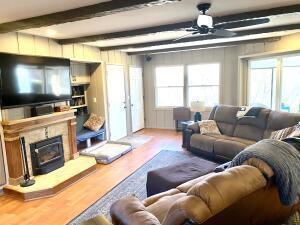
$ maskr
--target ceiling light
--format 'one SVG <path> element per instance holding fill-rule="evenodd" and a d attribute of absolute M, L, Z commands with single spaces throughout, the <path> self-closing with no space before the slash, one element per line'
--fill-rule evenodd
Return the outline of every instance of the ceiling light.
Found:
<path fill-rule="evenodd" d="M 213 21 L 211 16 L 205 15 L 199 15 L 198 18 L 197 23 L 199 27 L 203 26 L 212 27 L 213 25 Z"/>
<path fill-rule="evenodd" d="M 46 34 L 51 37 L 56 36 L 57 32 L 55 30 L 49 29 L 47 31 L 46 29 Z"/>

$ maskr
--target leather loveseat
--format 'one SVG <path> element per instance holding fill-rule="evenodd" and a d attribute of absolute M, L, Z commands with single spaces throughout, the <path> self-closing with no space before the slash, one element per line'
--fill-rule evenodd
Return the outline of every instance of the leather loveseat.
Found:
<path fill-rule="evenodd" d="M 115 225 L 189 225 L 195 224 L 208 225 L 274 225 L 281 224 L 300 207 L 300 203 L 290 206 L 285 206 L 280 203 L 277 187 L 273 184 L 273 171 L 268 165 L 258 159 L 249 159 L 244 165 L 232 168 L 219 173 L 210 173 L 185 183 L 173 189 L 150 197 L 142 202 L 133 196 L 127 197 L 120 200 L 113 204 L 111 211 L 112 223 Z"/>
<path fill-rule="evenodd" d="M 215 120 L 222 135 L 211 134 L 201 135 L 198 123 L 194 123 L 187 128 L 184 132 L 185 137 L 187 141 L 187 149 L 193 153 L 212 158 L 219 161 L 227 161 L 233 159 L 237 154 L 248 146 L 253 144 L 256 142 L 270 137 L 271 132 L 296 125 L 300 120 L 300 113 L 291 113 L 269 110 L 271 109 L 262 109 L 256 118 L 244 118 L 238 119 L 236 117 L 239 107 L 235 106 L 220 105 L 213 108 L 209 116 L 209 120 Z"/>

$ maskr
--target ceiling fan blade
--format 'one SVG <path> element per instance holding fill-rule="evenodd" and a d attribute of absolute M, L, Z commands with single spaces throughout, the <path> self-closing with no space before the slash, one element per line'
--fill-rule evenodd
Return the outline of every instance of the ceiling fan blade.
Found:
<path fill-rule="evenodd" d="M 232 37 L 236 35 L 236 33 L 235 32 L 223 29 L 212 29 L 211 31 L 212 35 L 224 37 Z"/>
<path fill-rule="evenodd" d="M 198 31 L 196 32 L 190 33 L 186 35 L 185 35 L 173 40 L 173 42 L 175 42 L 179 40 L 183 39 L 196 34 L 198 33 Z"/>
<path fill-rule="evenodd" d="M 192 24 L 191 28 L 195 29 L 199 29 L 198 28 L 197 20 L 193 20 L 192 23 Z"/>
<path fill-rule="evenodd" d="M 259 19 L 255 19 L 239 21 L 230 22 L 226 23 L 222 23 L 214 25 L 214 28 L 217 29 L 231 29 L 244 27 L 256 25 L 263 24 L 270 22 L 270 19 L 268 18 L 263 18 Z"/>
<path fill-rule="evenodd" d="M 190 32 L 195 32 L 199 30 L 197 29 L 192 28 L 189 28 L 185 29 L 185 31 Z"/>

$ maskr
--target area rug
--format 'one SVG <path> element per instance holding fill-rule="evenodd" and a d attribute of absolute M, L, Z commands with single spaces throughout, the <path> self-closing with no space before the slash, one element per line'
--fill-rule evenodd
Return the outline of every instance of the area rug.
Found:
<path fill-rule="evenodd" d="M 142 135 L 134 134 L 133 135 L 127 136 L 123 138 L 122 138 L 119 140 L 118 141 L 130 143 L 134 149 L 135 149 L 141 146 L 149 141 L 154 137 L 152 136 Z"/>
<path fill-rule="evenodd" d="M 68 225 L 75 225 L 81 222 L 94 217 L 98 215 L 103 215 L 109 218 L 109 211 L 110 207 L 114 202 L 123 197 L 133 194 L 141 200 L 146 199 L 146 180 L 148 171 L 167 166 L 181 161 L 190 159 L 194 157 L 191 153 L 180 151 L 164 150 L 159 153 L 128 177 L 121 182 L 116 186 L 109 192 L 97 201 L 87 209 L 71 221 Z"/>

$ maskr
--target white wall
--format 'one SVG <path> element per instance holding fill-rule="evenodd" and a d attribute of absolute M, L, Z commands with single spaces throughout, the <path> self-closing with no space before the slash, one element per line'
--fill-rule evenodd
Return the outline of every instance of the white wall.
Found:
<path fill-rule="evenodd" d="M 241 72 L 239 74 L 239 57 L 247 55 L 263 54 L 267 55 L 276 52 L 286 52 L 300 50 L 300 33 L 295 34 L 282 37 L 281 40 L 270 42 L 263 42 L 244 44 L 232 47 L 207 49 L 201 50 L 185 51 L 174 53 L 155 54 L 151 55 L 152 59 L 150 62 L 144 61 L 144 75 L 145 97 L 145 105 L 146 127 L 151 128 L 155 128 L 174 129 L 174 122 L 172 116 L 172 109 L 155 109 L 155 89 L 154 85 L 155 67 L 162 65 L 170 65 L 195 64 L 219 62 L 221 65 L 221 96 L 220 103 L 225 104 L 237 105 L 246 103 L 241 103 L 239 93 L 243 92 L 241 83 L 241 76 L 245 76 L 245 73 Z M 204 113 L 207 118 L 208 112 Z"/>

